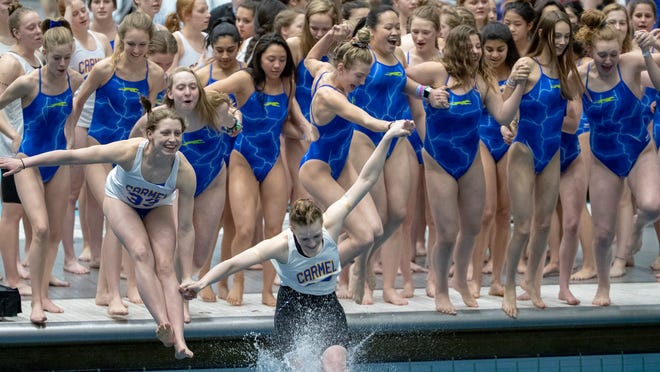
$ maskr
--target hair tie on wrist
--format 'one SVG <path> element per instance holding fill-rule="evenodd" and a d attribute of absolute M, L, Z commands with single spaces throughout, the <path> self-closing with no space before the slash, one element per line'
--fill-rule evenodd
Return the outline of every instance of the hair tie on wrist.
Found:
<path fill-rule="evenodd" d="M 22 166 L 22 170 L 26 169 L 26 167 L 24 163 L 23 158 L 19 158 L 20 161 Z"/>

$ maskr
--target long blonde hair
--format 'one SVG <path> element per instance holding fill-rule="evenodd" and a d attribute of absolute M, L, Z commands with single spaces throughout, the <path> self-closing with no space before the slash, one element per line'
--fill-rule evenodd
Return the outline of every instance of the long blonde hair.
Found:
<path fill-rule="evenodd" d="M 140 30 L 146 32 L 150 41 L 153 36 L 154 30 L 154 26 L 150 17 L 142 12 L 135 12 L 127 15 L 120 24 L 117 33 L 118 40 L 111 58 L 112 65 L 116 68 L 119 61 L 124 51 L 124 37 L 129 30 Z"/>

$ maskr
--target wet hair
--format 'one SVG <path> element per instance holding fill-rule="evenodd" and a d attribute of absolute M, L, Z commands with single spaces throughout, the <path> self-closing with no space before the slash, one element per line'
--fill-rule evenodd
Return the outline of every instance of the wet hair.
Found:
<path fill-rule="evenodd" d="M 520 57 L 517 50 L 511 33 L 508 27 L 501 23 L 497 22 L 490 22 L 483 27 L 481 31 L 481 38 L 484 45 L 489 40 L 502 40 L 507 46 L 507 55 L 505 61 L 504 61 L 509 68 L 512 68 L 516 62 Z"/>
<path fill-rule="evenodd" d="M 150 55 L 157 54 L 166 54 L 173 55 L 178 53 L 178 45 L 175 37 L 169 31 L 165 30 L 155 30 L 149 44 L 148 52 Z"/>
<path fill-rule="evenodd" d="M 22 6 L 19 2 L 14 2 L 10 4 L 8 10 L 9 14 L 8 25 L 11 35 L 15 38 L 14 31 L 19 29 L 21 24 L 21 20 L 23 16 L 28 13 L 33 12 L 38 13 L 33 9 Z"/>
<path fill-rule="evenodd" d="M 555 27 L 558 23 L 563 22 L 567 24 L 571 33 L 573 32 L 570 20 L 565 12 L 559 12 L 553 11 L 545 14 L 541 17 L 529 45 L 528 56 L 533 58 L 541 55 L 544 50 L 550 50 L 551 63 L 558 67 L 561 93 L 562 97 L 566 99 L 571 99 L 577 96 L 579 92 L 584 91 L 584 86 L 578 74 L 573 53 L 573 37 L 570 37 L 568 44 L 561 56 L 557 56 L 554 52 Z M 572 78 L 569 83 L 569 72 L 572 72 Z"/>
<path fill-rule="evenodd" d="M 185 131 L 186 127 L 185 120 L 177 113 L 173 109 L 167 108 L 157 110 L 153 111 L 151 102 L 149 101 L 147 97 L 140 95 L 140 101 L 147 117 L 147 122 L 145 128 L 145 132 L 154 132 L 158 126 L 159 122 L 165 119 L 172 119 L 180 122 L 182 131 Z"/>
<path fill-rule="evenodd" d="M 581 19 L 583 26 L 576 32 L 575 39 L 577 40 L 585 46 L 592 49 L 594 45 L 597 41 L 605 41 L 618 40 L 618 32 L 606 22 L 607 17 L 604 13 L 598 10 L 589 10 L 584 12 Z"/>
<path fill-rule="evenodd" d="M 115 9 L 117 9 L 117 0 L 112 0 L 112 2 L 114 6 Z M 91 7 L 91 3 L 92 4 L 94 0 L 88 0 L 87 5 L 89 7 Z"/>
<path fill-rule="evenodd" d="M 509 2 L 504 5 L 503 16 L 508 12 L 511 11 L 515 13 L 521 17 L 526 23 L 530 24 L 535 25 L 536 19 L 536 13 L 533 7 L 531 2 L 527 0 L 519 0 L 515 1 Z M 531 30 L 535 29 L 532 25 Z"/>
<path fill-rule="evenodd" d="M 658 20 L 657 19 L 657 7 L 654 1 L 652 0 L 631 0 L 628 4 L 628 13 L 630 18 L 632 18 L 634 12 L 637 6 L 643 4 L 649 5 L 651 8 L 654 19 Z"/>
<path fill-rule="evenodd" d="M 370 8 L 369 2 L 362 0 L 355 0 L 351 1 L 345 1 L 342 6 L 341 12 L 343 20 L 348 20 L 350 17 L 353 10 L 359 9 Z"/>
<path fill-rule="evenodd" d="M 365 20 L 365 25 L 372 30 L 376 28 L 379 22 L 380 15 L 387 12 L 394 12 L 398 18 L 398 13 L 392 6 L 388 5 L 380 5 L 370 10 Z"/>
<path fill-rule="evenodd" d="M 633 29 L 629 14 L 624 6 L 617 3 L 613 3 L 606 6 L 601 10 L 606 16 L 610 13 L 616 11 L 622 11 L 626 18 L 627 28 L 626 35 L 623 41 L 623 44 L 621 48 L 622 53 L 625 53 L 631 51 L 633 46 L 632 38 L 633 36 Z"/>
<path fill-rule="evenodd" d="M 290 225 L 298 227 L 299 226 L 308 226 L 318 221 L 323 222 L 323 212 L 310 198 L 302 198 L 295 201 L 291 206 L 289 214 L 289 221 Z"/>
<path fill-rule="evenodd" d="M 43 34 L 43 48 L 49 51 L 56 46 L 65 45 L 70 45 L 73 49 L 74 43 L 74 39 L 70 24 L 62 17 L 55 19 L 46 18 L 41 22 L 40 27 Z"/>
<path fill-rule="evenodd" d="M 288 45 L 284 39 L 279 35 L 274 33 L 270 33 L 263 36 L 257 40 L 254 50 L 251 57 L 248 62 L 246 70 L 252 77 L 257 89 L 261 88 L 266 79 L 265 73 L 261 65 L 261 58 L 265 51 L 272 45 L 278 45 L 284 48 L 286 55 L 286 64 L 280 76 L 284 78 L 290 78 L 290 84 L 292 84 L 295 79 L 295 65 L 293 61 L 292 55 Z"/>
<path fill-rule="evenodd" d="M 475 64 L 471 54 L 472 46 L 470 38 L 472 35 L 476 35 L 481 39 L 480 35 L 474 27 L 466 25 L 459 25 L 451 30 L 446 38 L 441 61 L 445 67 L 448 74 L 455 79 L 456 83 L 449 88 L 472 85 L 476 73 L 484 72 L 481 67 L 481 60 Z"/>
<path fill-rule="evenodd" d="M 304 10 L 297 8 L 290 8 L 282 11 L 278 13 L 273 22 L 273 31 L 277 33 L 281 34 L 281 28 L 288 27 L 292 26 L 296 19 L 300 15 L 304 15 Z"/>
<path fill-rule="evenodd" d="M 219 38 L 228 36 L 232 38 L 235 43 L 240 46 L 242 40 L 239 32 L 235 24 L 231 19 L 226 17 L 222 17 L 217 20 L 212 27 L 211 30 L 206 39 L 206 48 L 212 47 Z"/>
<path fill-rule="evenodd" d="M 129 30 L 140 30 L 147 33 L 150 41 L 154 33 L 154 25 L 150 17 L 142 12 L 134 12 L 127 15 L 120 24 L 118 28 L 117 35 L 118 39 L 111 57 L 112 66 L 116 67 L 119 60 L 124 51 L 124 37 Z"/>
<path fill-rule="evenodd" d="M 330 0 L 311 0 L 306 3 L 305 8 L 305 19 L 302 33 L 300 36 L 301 55 L 304 56 L 310 51 L 317 41 L 311 33 L 310 28 L 310 19 L 312 15 L 323 14 L 328 15 L 332 21 L 333 25 L 340 23 L 339 10 L 335 2 Z"/>
<path fill-rule="evenodd" d="M 217 131 L 220 131 L 221 127 L 218 116 L 216 114 L 216 108 L 225 102 L 229 107 L 233 105 L 227 94 L 213 91 L 214 92 L 206 92 L 198 76 L 191 68 L 183 66 L 178 66 L 169 76 L 167 90 L 172 92 L 174 85 L 175 76 L 180 73 L 189 73 L 194 77 L 197 87 L 199 93 L 198 100 L 195 106 L 195 110 L 199 115 L 203 123 L 211 123 Z M 170 108 L 174 108 L 174 101 L 166 95 L 164 99 L 165 105 Z"/>
<path fill-rule="evenodd" d="M 246 55 L 248 56 L 252 54 L 259 38 L 268 33 L 276 31 L 273 29 L 275 16 L 280 12 L 288 8 L 278 0 L 262 0 L 257 7 L 254 18 L 254 34 L 246 48 Z"/>
<path fill-rule="evenodd" d="M 373 56 L 368 46 L 371 39 L 371 34 L 369 30 L 363 27 L 357 33 L 355 37 L 339 46 L 335 49 L 333 63 L 335 67 L 340 63 L 343 63 L 345 69 L 349 69 L 357 63 L 363 63 L 370 66 L 373 62 Z"/>

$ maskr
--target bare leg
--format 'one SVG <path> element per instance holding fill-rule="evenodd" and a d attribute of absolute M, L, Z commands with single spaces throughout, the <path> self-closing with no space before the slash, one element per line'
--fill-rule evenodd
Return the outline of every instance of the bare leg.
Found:
<path fill-rule="evenodd" d="M 493 242 L 490 249 L 493 266 L 489 295 L 502 297 L 504 294 L 501 278 L 507 246 L 511 233 L 511 213 L 507 171 L 508 165 L 508 152 L 500 160 L 497 164 L 497 207 L 495 219 L 494 233 Z"/>

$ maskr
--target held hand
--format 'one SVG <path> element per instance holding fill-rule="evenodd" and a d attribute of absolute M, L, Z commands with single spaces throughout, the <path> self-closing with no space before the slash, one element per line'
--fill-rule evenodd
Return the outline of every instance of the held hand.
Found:
<path fill-rule="evenodd" d="M 643 53 L 649 52 L 651 47 L 655 45 L 656 40 L 652 33 L 645 32 L 640 30 L 634 33 L 634 40 L 639 46 Z"/>
<path fill-rule="evenodd" d="M 385 134 L 385 137 L 389 138 L 400 137 L 405 137 L 410 135 L 414 129 L 414 122 L 411 120 L 398 120 L 393 122 L 388 130 Z"/>
<path fill-rule="evenodd" d="M 432 89 L 430 94 L 428 98 L 429 103 L 432 107 L 440 109 L 445 109 L 449 108 L 449 94 L 445 85 L 441 87 Z"/>
<path fill-rule="evenodd" d="M 502 135 L 504 142 L 508 144 L 509 145 L 511 145 L 515 137 L 515 135 L 513 131 L 507 126 L 502 125 L 501 127 L 500 125 L 500 131 Z"/>
<path fill-rule="evenodd" d="M 531 71 L 531 66 L 528 64 L 519 60 L 516 63 L 512 69 L 509 79 L 518 83 L 524 83 L 528 78 Z"/>
<path fill-rule="evenodd" d="M 301 140 L 311 142 L 317 141 L 319 139 L 320 135 L 316 126 L 310 124 L 306 124 L 308 125 L 305 125 L 304 131 L 301 137 Z"/>
<path fill-rule="evenodd" d="M 12 175 L 19 172 L 24 169 L 22 160 L 17 158 L 4 157 L 0 157 L 0 168 L 8 170 L 4 174 L 5 177 Z"/>
<path fill-rule="evenodd" d="M 343 24 L 334 25 L 332 29 L 332 35 L 333 41 L 339 42 L 344 41 L 349 38 L 352 32 L 350 25 L 346 23 L 341 23 Z"/>
<path fill-rule="evenodd" d="M 197 297 L 197 294 L 202 288 L 199 283 L 200 282 L 196 282 L 192 281 L 194 282 L 185 282 L 180 285 L 179 290 L 180 294 L 182 295 L 184 299 L 189 300 L 191 300 Z"/>

